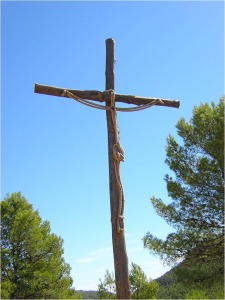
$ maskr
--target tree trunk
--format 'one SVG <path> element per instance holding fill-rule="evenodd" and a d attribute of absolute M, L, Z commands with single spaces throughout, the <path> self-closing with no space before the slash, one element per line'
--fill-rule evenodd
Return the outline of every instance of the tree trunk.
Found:
<path fill-rule="evenodd" d="M 113 148 L 116 143 L 118 138 L 117 133 L 115 129 L 116 113 L 115 111 L 107 110 L 106 113 L 107 117 L 108 137 L 108 145 L 109 167 L 110 196 L 111 217 L 112 227 L 112 237 L 113 245 L 114 263 L 115 273 L 116 287 L 117 299 L 130 299 L 130 287 L 129 283 L 128 260 L 126 250 L 124 227 L 118 232 L 118 216 L 120 215 L 121 205 L 121 190 L 120 177 L 118 183 L 118 173 L 116 174 L 115 164 L 113 154 Z M 115 60 L 114 55 L 114 41 L 111 39 L 106 39 L 106 90 L 115 89 L 114 74 L 114 64 Z M 110 106 L 112 104 L 107 101 L 106 105 Z"/>

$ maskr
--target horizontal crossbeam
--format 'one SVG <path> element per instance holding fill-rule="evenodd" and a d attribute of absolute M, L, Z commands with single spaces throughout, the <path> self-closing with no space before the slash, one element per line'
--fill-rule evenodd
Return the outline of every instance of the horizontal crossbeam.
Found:
<path fill-rule="evenodd" d="M 49 86 L 38 84 L 36 82 L 34 92 L 36 93 L 49 95 L 61 97 L 64 97 L 71 98 L 67 95 L 66 95 L 64 91 L 66 90 L 78 97 L 84 99 L 92 100 L 100 102 L 103 102 L 109 100 L 109 93 L 106 92 L 108 91 L 102 92 L 94 90 L 76 90 L 72 89 Z M 161 106 L 165 106 L 170 107 L 179 108 L 180 104 L 179 100 L 174 100 L 158 98 L 146 97 L 135 96 L 131 95 L 115 94 L 115 100 L 116 102 L 120 102 L 128 104 L 132 104 L 140 106 L 140 105 L 151 104 L 152 102 L 156 102 L 156 100 L 160 100 L 154 105 Z"/>

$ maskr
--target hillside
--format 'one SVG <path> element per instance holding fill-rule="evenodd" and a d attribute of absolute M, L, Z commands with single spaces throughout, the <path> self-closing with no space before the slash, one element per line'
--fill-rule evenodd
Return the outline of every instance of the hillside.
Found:
<path fill-rule="evenodd" d="M 189 292 L 189 291 L 190 290 L 177 280 L 179 279 L 175 273 L 174 269 L 172 269 L 160 277 L 156 279 L 156 280 L 160 287 L 157 297 L 157 299 L 185 299 L 185 295 Z"/>
<path fill-rule="evenodd" d="M 87 291 L 81 290 L 76 290 L 76 293 L 78 293 L 82 295 L 82 299 L 98 299 L 97 295 L 97 291 L 93 291 L 91 290 Z"/>
<path fill-rule="evenodd" d="M 187 294 L 191 295 L 190 294 L 192 290 L 199 290 L 204 291 L 208 299 L 224 299 L 224 275 L 222 274 L 207 280 L 207 282 L 203 282 L 202 279 L 198 280 L 195 278 L 193 282 L 193 277 L 188 281 L 186 277 L 186 282 L 185 284 L 178 275 L 184 266 L 181 264 L 167 272 L 156 280 L 160 286 L 159 291 L 157 295 L 157 299 L 185 299 Z"/>

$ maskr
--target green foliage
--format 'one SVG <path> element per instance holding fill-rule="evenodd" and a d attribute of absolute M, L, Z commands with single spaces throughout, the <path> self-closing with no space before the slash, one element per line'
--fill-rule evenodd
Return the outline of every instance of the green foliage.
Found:
<path fill-rule="evenodd" d="M 97 293 L 96 291 L 88 290 L 90 291 L 78 290 L 76 292 L 81 295 L 81 299 L 98 299 Z"/>
<path fill-rule="evenodd" d="M 157 294 L 157 299 L 185 299 L 188 295 L 188 297 L 192 295 L 193 291 L 199 291 L 204 292 L 205 297 L 209 299 L 224 299 L 224 285 L 222 275 L 220 279 L 217 277 L 215 281 L 211 281 L 204 285 L 202 282 L 200 276 L 198 279 L 197 275 L 194 279 L 195 281 L 193 284 L 193 280 L 190 280 L 190 275 L 195 275 L 190 273 L 190 274 L 185 274 L 185 276 L 180 276 L 178 269 L 183 267 L 183 272 L 186 267 L 183 261 L 182 263 L 172 269 L 159 278 L 156 279 L 156 281 L 159 285 L 159 290 Z M 193 297 L 198 297 L 195 293 Z M 202 294 L 199 295 L 202 297 Z"/>
<path fill-rule="evenodd" d="M 184 143 L 181 145 L 170 135 L 167 140 L 166 156 L 166 162 L 170 169 L 175 175 L 175 179 L 169 175 L 164 176 L 167 186 L 168 194 L 172 199 L 171 204 L 166 204 L 160 199 L 152 196 L 151 201 L 157 213 L 170 225 L 174 227 L 175 231 L 167 236 L 166 240 L 159 239 L 148 232 L 144 238 L 144 247 L 149 249 L 151 253 L 158 255 L 166 262 L 171 265 L 175 265 L 183 260 L 183 262 L 176 271 L 180 281 L 194 288 L 196 285 L 205 286 L 212 285 L 216 281 L 223 281 L 224 267 L 224 98 L 221 98 L 218 104 L 202 104 L 198 107 L 194 107 L 192 119 L 187 123 L 183 117 L 176 125 L 178 133 Z"/>
<path fill-rule="evenodd" d="M 156 281 L 148 280 L 145 274 L 139 266 L 133 263 L 131 265 L 131 270 L 129 276 L 129 277 L 132 299 L 155 299 L 155 297 L 158 291 L 159 287 Z M 112 273 L 110 274 L 108 270 L 106 272 L 104 282 L 100 278 L 100 283 L 98 286 L 98 295 L 99 299 L 116 299 L 116 291 L 114 274 Z"/>
<path fill-rule="evenodd" d="M 132 299 L 155 299 L 155 297 L 158 291 L 159 287 L 156 281 L 148 280 L 147 277 L 140 267 L 136 264 L 132 263 L 131 265 L 131 269 L 129 277 Z"/>
<path fill-rule="evenodd" d="M 100 283 L 98 286 L 98 290 L 97 294 L 99 299 L 116 299 L 116 290 L 114 274 L 112 273 L 110 274 L 109 270 L 106 270 L 106 272 L 105 277 L 103 283 L 101 279 L 100 278 Z"/>
<path fill-rule="evenodd" d="M 175 269 L 173 269 L 168 272 L 167 272 L 162 276 L 161 277 L 156 279 L 156 281 L 159 285 L 159 290 L 157 294 L 157 299 L 184 299 L 186 294 L 189 292 L 190 288 L 185 286 L 183 283 L 178 281 L 178 277 L 175 271 Z"/>
<path fill-rule="evenodd" d="M 192 290 L 190 294 L 187 294 L 185 299 L 209 299 L 206 295 L 206 293 L 204 291 L 200 290 Z"/>
<path fill-rule="evenodd" d="M 1 293 L 1 298 L 20 299 L 25 298 L 29 299 L 34 298 L 38 299 L 43 298 L 76 298 L 75 292 L 71 287 L 73 282 L 70 276 L 70 266 L 64 260 L 63 255 L 64 251 L 62 246 L 63 240 L 54 234 L 50 233 L 50 226 L 49 222 L 41 220 L 38 211 L 34 211 L 31 204 L 19 193 L 14 193 L 1 202 L 1 260 L 2 264 L 1 275 L 2 280 Z"/>

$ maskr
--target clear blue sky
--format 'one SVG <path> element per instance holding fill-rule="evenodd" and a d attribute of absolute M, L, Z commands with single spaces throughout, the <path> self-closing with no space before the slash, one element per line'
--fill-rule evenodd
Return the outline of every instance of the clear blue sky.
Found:
<path fill-rule="evenodd" d="M 125 229 L 129 262 L 135 262 L 141 266 L 149 278 L 156 278 L 167 271 L 158 258 L 153 257 L 143 247 L 142 238 L 149 231 L 156 236 L 164 238 L 172 229 L 154 212 L 149 199 L 154 195 L 170 202 L 163 177 L 169 171 L 165 163 L 165 148 L 167 135 L 171 134 L 177 137 L 175 126 L 181 117 L 191 119 L 193 107 L 203 102 L 217 101 L 224 93 L 224 31 L 224 2 L 209 1 L 191 2 L 60 2 L 17 2 L 1 1 L 2 27 L 2 79 L 1 83 L 2 101 L 2 181 L 1 194 L 3 199 L 7 193 L 20 191 L 40 214 L 43 220 L 49 220 L 53 232 L 64 239 L 65 259 L 71 266 L 75 289 L 96 289 L 100 278 L 104 277 L 106 269 L 113 270 L 109 195 L 106 118 L 105 112 L 89 108 L 69 99 L 34 94 L 34 83 L 78 89 L 94 89 L 102 91 L 105 89 L 105 40 L 110 37 L 115 40 L 116 60 L 116 93 L 167 98 L 180 100 L 181 104 L 180 109 L 155 107 L 139 112 L 118 114 L 121 142 L 125 152 L 125 161 L 121 167 L 121 174 L 125 196 Z"/>

